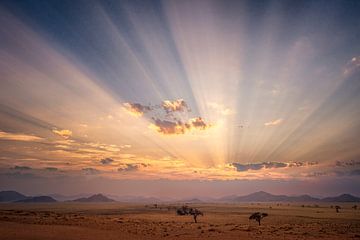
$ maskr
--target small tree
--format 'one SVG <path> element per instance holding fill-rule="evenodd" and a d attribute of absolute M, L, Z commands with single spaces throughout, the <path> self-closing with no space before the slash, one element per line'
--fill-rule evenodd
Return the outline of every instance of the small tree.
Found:
<path fill-rule="evenodd" d="M 261 219 L 264 219 L 262 218 L 269 216 L 267 215 L 269 214 L 265 213 L 256 212 L 252 214 L 249 218 L 249 220 L 254 220 L 258 222 L 259 226 L 261 225 Z"/>
<path fill-rule="evenodd" d="M 339 209 L 341 209 L 341 207 L 339 206 L 335 206 L 336 212 L 339 213 Z"/>
<path fill-rule="evenodd" d="M 194 208 L 190 208 L 187 206 L 182 206 L 182 207 L 177 209 L 176 211 L 177 215 L 183 216 L 186 215 L 192 215 L 194 219 L 194 222 L 197 223 L 197 218 L 199 215 L 203 216 L 204 214 L 199 210 L 195 208 L 193 209 Z"/>
<path fill-rule="evenodd" d="M 190 210 L 189 214 L 193 216 L 195 224 L 196 222 L 197 224 L 197 216 L 201 215 L 202 217 L 203 215 L 203 213 L 199 210 L 195 208 L 196 209 L 190 209 Z"/>

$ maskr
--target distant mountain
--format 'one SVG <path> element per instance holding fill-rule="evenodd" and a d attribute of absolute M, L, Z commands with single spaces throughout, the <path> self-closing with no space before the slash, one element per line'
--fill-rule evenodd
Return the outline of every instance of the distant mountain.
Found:
<path fill-rule="evenodd" d="M 159 199 L 154 197 L 150 197 L 134 196 L 124 196 L 120 197 L 117 197 L 118 201 L 123 202 L 141 203 L 158 203 L 163 201 Z"/>
<path fill-rule="evenodd" d="M 360 198 L 355 197 L 349 194 L 345 194 L 335 197 L 330 197 L 321 199 L 309 196 L 309 195 L 292 196 L 282 195 L 275 195 L 262 191 L 258 192 L 243 196 L 239 196 L 233 195 L 224 197 L 219 199 L 219 201 L 226 202 L 360 202 Z"/>
<path fill-rule="evenodd" d="M 180 202 L 189 203 L 193 203 L 194 204 L 199 203 L 203 203 L 205 202 L 197 198 L 193 198 L 191 199 L 186 199 L 180 200 Z"/>
<path fill-rule="evenodd" d="M 349 194 L 344 194 L 334 197 L 329 197 L 321 199 L 322 202 L 360 202 L 360 198 L 354 196 Z"/>
<path fill-rule="evenodd" d="M 0 191 L 0 202 L 12 202 L 22 200 L 27 198 L 26 196 L 22 194 L 15 191 Z"/>
<path fill-rule="evenodd" d="M 96 194 L 94 195 L 93 195 L 89 197 L 79 198 L 71 201 L 74 202 L 114 202 L 115 200 L 109 198 L 101 194 Z"/>
<path fill-rule="evenodd" d="M 51 194 L 47 195 L 57 200 L 58 201 L 72 201 L 70 200 L 81 198 L 88 197 L 92 194 L 82 194 L 70 195 L 54 194 Z"/>
<path fill-rule="evenodd" d="M 28 198 L 16 201 L 14 202 L 19 203 L 50 203 L 57 202 L 54 198 L 47 196 L 37 196 L 33 197 L 28 197 Z"/>
<path fill-rule="evenodd" d="M 230 202 L 312 202 L 319 201 L 319 199 L 315 198 L 312 197 L 308 195 L 294 196 L 279 195 L 275 195 L 262 191 L 258 192 L 256 192 L 248 195 L 242 196 L 234 196 L 234 195 L 222 198 L 221 201 Z"/>

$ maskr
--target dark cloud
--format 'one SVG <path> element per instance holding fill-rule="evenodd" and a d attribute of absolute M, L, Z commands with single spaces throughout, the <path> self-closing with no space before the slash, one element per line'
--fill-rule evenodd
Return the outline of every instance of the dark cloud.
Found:
<path fill-rule="evenodd" d="M 105 158 L 100 160 L 101 164 L 106 165 L 107 165 L 111 164 L 114 160 L 110 158 Z"/>
<path fill-rule="evenodd" d="M 347 167 L 358 166 L 360 165 L 360 161 L 359 160 L 355 161 L 357 160 L 350 160 L 348 161 L 336 161 L 335 164 L 337 167 Z"/>
<path fill-rule="evenodd" d="M 241 172 L 251 170 L 258 170 L 262 169 L 279 168 L 283 168 L 288 166 L 288 164 L 287 163 L 275 162 L 265 162 L 261 163 L 254 163 L 246 164 L 236 163 L 232 163 L 231 165 L 236 168 L 237 171 Z"/>
<path fill-rule="evenodd" d="M 30 170 L 33 169 L 27 166 L 16 166 L 12 169 L 19 170 Z"/>
<path fill-rule="evenodd" d="M 49 171 L 53 171 L 51 172 L 56 171 L 58 170 L 58 168 L 52 167 L 46 167 L 45 170 Z"/>
<path fill-rule="evenodd" d="M 123 166 L 118 168 L 118 171 L 121 172 L 126 172 L 137 171 L 142 168 L 148 167 L 150 165 L 148 164 L 141 163 L 137 163 L 135 164 L 127 164 Z"/>
<path fill-rule="evenodd" d="M 207 129 L 212 126 L 211 125 L 204 122 L 204 120 L 200 117 L 196 118 L 194 118 L 185 123 L 180 120 L 171 121 L 167 120 L 163 120 L 154 118 L 154 127 L 157 132 L 167 135 L 182 134 L 193 129 L 203 130 Z"/>
<path fill-rule="evenodd" d="M 100 173 L 102 172 L 94 168 L 83 168 L 82 171 L 86 174 L 91 175 L 95 175 Z"/>
<path fill-rule="evenodd" d="M 133 115 L 137 116 L 141 116 L 145 113 L 152 110 L 153 109 L 149 106 L 143 105 L 139 103 L 124 103 L 123 105 L 126 110 Z"/>

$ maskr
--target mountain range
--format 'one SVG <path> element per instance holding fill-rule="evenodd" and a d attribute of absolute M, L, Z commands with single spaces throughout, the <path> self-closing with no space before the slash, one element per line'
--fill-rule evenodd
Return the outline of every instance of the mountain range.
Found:
<path fill-rule="evenodd" d="M 164 199 L 151 197 L 129 196 L 125 196 L 121 197 L 115 196 L 108 197 L 102 194 L 97 194 L 86 197 L 75 197 L 76 195 L 72 197 L 55 194 L 52 194 L 48 196 L 27 196 L 15 191 L 0 191 L 0 202 L 17 202 L 28 203 L 32 202 L 35 203 L 64 201 L 71 202 L 86 202 L 90 203 L 103 202 L 113 202 L 117 201 L 121 202 L 144 203 L 178 202 L 196 203 L 213 202 L 225 202 L 229 203 L 250 202 L 360 202 L 360 198 L 354 196 L 349 194 L 344 194 L 333 197 L 318 198 L 308 195 L 290 196 L 284 195 L 276 195 L 261 191 L 242 196 L 236 195 L 231 195 L 216 199 L 214 198 L 198 198 L 182 199 L 178 200 L 174 199 Z M 58 198 L 55 196 L 61 196 Z"/>
<path fill-rule="evenodd" d="M 72 202 L 115 202 L 115 200 L 109 198 L 101 194 L 96 194 L 94 195 L 93 195 L 89 197 L 85 197 L 76 199 L 71 201 Z"/>
<path fill-rule="evenodd" d="M 259 191 L 248 195 L 243 196 L 239 196 L 235 195 L 228 196 L 218 199 L 221 202 L 360 202 L 360 198 L 354 196 L 349 194 L 343 194 L 335 197 L 317 198 L 307 195 L 292 196 L 282 195 L 274 195 L 263 191 Z"/>

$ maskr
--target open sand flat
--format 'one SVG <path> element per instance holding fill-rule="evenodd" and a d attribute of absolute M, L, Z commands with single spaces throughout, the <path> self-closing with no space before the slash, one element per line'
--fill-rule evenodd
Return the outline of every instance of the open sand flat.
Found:
<path fill-rule="evenodd" d="M 360 239 L 360 210 L 355 210 L 350 207 L 354 204 L 336 204 L 341 206 L 340 213 L 336 213 L 334 209 L 330 208 L 330 204 L 323 204 L 318 206 L 307 204 L 303 207 L 299 204 L 284 204 L 278 205 L 273 203 L 249 204 L 194 204 L 189 206 L 202 210 L 205 215 L 198 217 L 198 223 L 194 223 L 191 216 L 177 216 L 174 208 L 181 205 L 160 205 L 156 208 L 152 205 L 136 205 L 116 203 L 96 204 L 54 203 L 50 204 L 0 204 L 0 239 L 4 240 L 11 239 L 146 239 L 320 239 Z M 260 226 L 255 222 L 248 219 L 251 213 L 256 211 L 265 212 L 270 215 L 263 219 Z"/>

